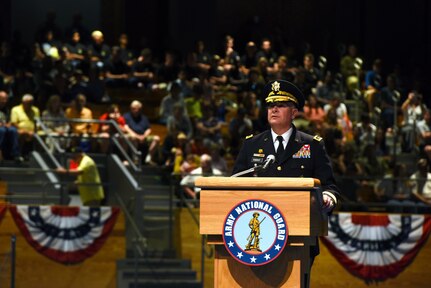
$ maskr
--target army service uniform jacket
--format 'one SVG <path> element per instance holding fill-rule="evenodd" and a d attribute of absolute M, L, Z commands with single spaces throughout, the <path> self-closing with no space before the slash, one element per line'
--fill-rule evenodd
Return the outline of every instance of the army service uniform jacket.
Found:
<path fill-rule="evenodd" d="M 293 131 L 281 159 L 277 159 L 265 170 L 258 171 L 256 176 L 263 177 L 308 177 L 320 179 L 322 191 L 327 191 L 334 195 L 338 200 L 340 195 L 334 179 L 331 163 L 326 151 L 322 138 L 318 136 L 313 136 L 299 131 L 292 125 Z M 246 170 L 252 167 L 256 164 L 262 164 L 268 155 L 276 155 L 273 141 L 271 131 L 267 130 L 255 136 L 249 137 L 245 140 L 236 160 L 233 170 L 233 174 Z M 243 176 L 249 177 L 254 175 L 247 174 Z"/>

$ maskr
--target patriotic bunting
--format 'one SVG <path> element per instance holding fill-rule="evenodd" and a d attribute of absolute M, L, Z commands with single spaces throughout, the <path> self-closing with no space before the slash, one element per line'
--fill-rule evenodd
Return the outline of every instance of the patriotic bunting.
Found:
<path fill-rule="evenodd" d="M 72 207 L 50 206 L 27 206 L 20 205 L 16 206 L 11 206 L 9 209 L 17 226 L 30 245 L 35 248 L 38 252 L 55 261 L 65 264 L 73 264 L 81 262 L 95 254 L 103 245 L 109 235 L 115 224 L 119 211 L 119 207 Z"/>
<path fill-rule="evenodd" d="M 2 204 L 0 204 L 0 225 L 1 223 L 6 211 L 6 206 Z"/>
<path fill-rule="evenodd" d="M 321 237 L 322 241 L 339 263 L 352 274 L 362 279 L 367 283 L 374 282 L 383 281 L 389 278 L 394 278 L 404 270 L 414 259 L 429 236 L 431 229 L 431 217 L 424 215 L 372 215 L 345 213 L 339 213 L 331 216 L 329 220 L 329 231 L 327 237 Z"/>

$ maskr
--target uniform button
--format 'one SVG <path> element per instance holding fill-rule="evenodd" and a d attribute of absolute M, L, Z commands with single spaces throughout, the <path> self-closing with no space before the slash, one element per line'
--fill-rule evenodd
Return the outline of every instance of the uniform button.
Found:
<path fill-rule="evenodd" d="M 281 166 L 278 166 L 277 169 L 279 171 L 281 171 L 282 170 Z"/>
<path fill-rule="evenodd" d="M 304 169 L 304 165 L 301 165 L 301 169 Z"/>

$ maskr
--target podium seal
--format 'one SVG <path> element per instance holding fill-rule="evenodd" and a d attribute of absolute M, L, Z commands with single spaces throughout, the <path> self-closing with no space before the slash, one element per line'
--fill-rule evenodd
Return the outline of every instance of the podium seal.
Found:
<path fill-rule="evenodd" d="M 284 217 L 277 207 L 271 203 L 264 200 L 254 199 L 243 201 L 235 205 L 230 211 L 226 217 L 223 229 L 223 240 L 226 248 L 233 258 L 242 263 L 249 266 L 259 266 L 264 265 L 276 259 L 282 252 L 287 242 L 288 236 L 288 228 L 287 223 Z"/>

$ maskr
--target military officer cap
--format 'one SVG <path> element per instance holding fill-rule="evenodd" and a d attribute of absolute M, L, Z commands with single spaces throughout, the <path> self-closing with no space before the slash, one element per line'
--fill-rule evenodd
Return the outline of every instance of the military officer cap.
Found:
<path fill-rule="evenodd" d="M 263 95 L 267 104 L 277 102 L 293 102 L 298 110 L 302 110 L 305 100 L 304 96 L 300 90 L 293 83 L 283 80 L 275 80 L 268 82 L 265 86 L 263 90 Z"/>

